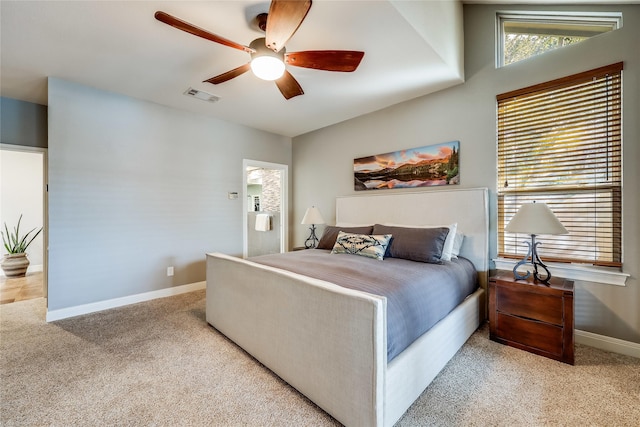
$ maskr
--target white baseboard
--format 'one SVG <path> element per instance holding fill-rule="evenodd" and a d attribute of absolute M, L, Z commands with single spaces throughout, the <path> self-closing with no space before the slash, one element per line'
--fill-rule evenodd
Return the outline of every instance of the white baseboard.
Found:
<path fill-rule="evenodd" d="M 603 350 L 613 352 L 638 358 L 640 358 L 640 344 L 622 340 L 589 332 L 580 330 L 575 330 L 575 342 L 597 348 Z"/>
<path fill-rule="evenodd" d="M 40 265 L 31 265 L 29 266 L 27 271 L 30 272 L 42 272 L 43 270 L 43 264 L 38 264 Z"/>
<path fill-rule="evenodd" d="M 55 310 L 48 310 L 46 314 L 46 322 L 50 322 L 67 318 L 96 312 L 128 305 L 160 298 L 168 297 L 184 293 L 205 289 L 206 285 L 206 281 L 199 282 L 163 289 L 134 295 L 71 307 Z"/>

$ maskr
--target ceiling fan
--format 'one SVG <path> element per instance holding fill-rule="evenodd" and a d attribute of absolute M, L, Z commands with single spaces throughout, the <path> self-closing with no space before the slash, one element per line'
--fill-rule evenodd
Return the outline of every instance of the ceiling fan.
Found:
<path fill-rule="evenodd" d="M 203 81 L 215 84 L 220 84 L 243 74 L 251 69 L 261 79 L 274 81 L 284 97 L 289 99 L 304 93 L 299 83 L 286 69 L 285 64 L 301 67 L 328 71 L 351 72 L 356 70 L 365 52 L 338 50 L 315 50 L 286 53 L 285 44 L 291 38 L 305 18 L 312 4 L 312 0 L 272 0 L 268 13 L 262 13 L 257 16 L 258 27 L 265 32 L 265 37 L 255 39 L 247 46 L 232 41 L 200 28 L 162 11 L 155 12 L 156 19 L 175 28 L 220 44 L 249 53 L 252 57 L 249 63 Z"/>

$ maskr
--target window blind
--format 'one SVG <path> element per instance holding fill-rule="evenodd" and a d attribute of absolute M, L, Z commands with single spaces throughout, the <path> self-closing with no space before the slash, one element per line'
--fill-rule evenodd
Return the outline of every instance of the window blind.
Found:
<path fill-rule="evenodd" d="M 522 203 L 535 201 L 546 202 L 570 234 L 555 236 L 539 235 L 541 257 L 547 261 L 574 262 L 608 266 L 622 266 L 622 200 L 621 185 L 622 175 L 621 120 L 622 62 L 604 67 L 503 94 L 497 96 L 498 112 L 497 128 L 498 142 L 498 256 L 510 258 L 523 258 L 529 248 L 521 243 L 530 236 L 503 231 Z"/>

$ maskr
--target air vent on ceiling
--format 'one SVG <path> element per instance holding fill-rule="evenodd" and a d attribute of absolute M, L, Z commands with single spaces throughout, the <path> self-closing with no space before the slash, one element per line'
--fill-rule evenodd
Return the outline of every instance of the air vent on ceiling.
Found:
<path fill-rule="evenodd" d="M 200 90 L 195 89 L 190 87 L 189 89 L 184 92 L 184 95 L 190 96 L 205 101 L 209 102 L 214 103 L 220 100 L 220 97 L 214 95 Z"/>

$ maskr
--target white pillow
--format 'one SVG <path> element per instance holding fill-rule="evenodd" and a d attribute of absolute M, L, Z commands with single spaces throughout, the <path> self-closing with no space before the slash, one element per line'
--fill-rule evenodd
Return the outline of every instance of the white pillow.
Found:
<path fill-rule="evenodd" d="M 453 249 L 457 230 L 457 223 L 454 223 L 446 225 L 411 225 L 395 224 L 387 223 L 382 225 L 401 227 L 410 228 L 437 228 L 444 227 L 449 228 L 449 232 L 445 241 L 441 257 L 441 261 L 451 261 L 453 253 Z"/>
<path fill-rule="evenodd" d="M 464 234 L 458 230 L 455 235 L 454 242 L 452 250 L 452 258 L 458 258 L 460 251 L 464 238 Z"/>

